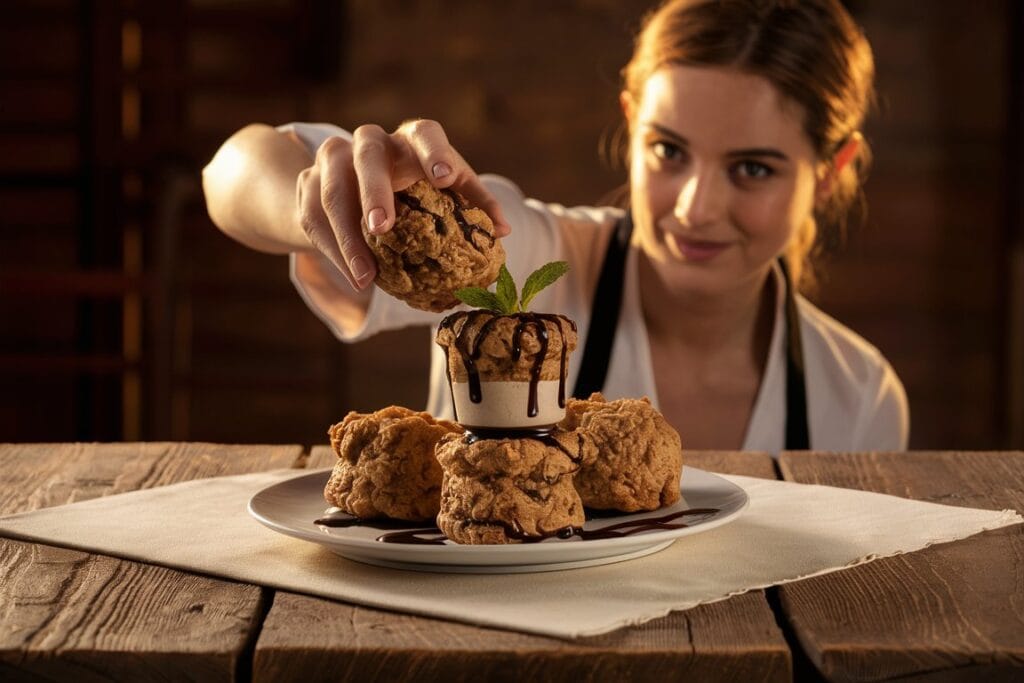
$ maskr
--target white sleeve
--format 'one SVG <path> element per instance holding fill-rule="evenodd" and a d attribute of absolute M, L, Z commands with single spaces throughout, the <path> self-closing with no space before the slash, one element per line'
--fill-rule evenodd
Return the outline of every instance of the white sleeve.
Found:
<path fill-rule="evenodd" d="M 346 333 L 339 322 L 343 314 L 338 305 L 340 293 L 351 289 L 351 285 L 330 261 L 320 253 L 292 253 L 289 257 L 290 279 L 308 308 L 343 342 L 354 342 L 363 340 L 383 331 L 419 325 L 431 325 L 439 322 L 443 314 L 414 309 L 374 286 L 371 295 L 370 301 L 362 326 L 351 334 Z"/>
<path fill-rule="evenodd" d="M 315 157 L 320 145 L 327 139 L 331 137 L 341 137 L 349 141 L 353 140 L 351 133 L 333 124 L 323 123 L 294 122 L 278 126 L 275 129 L 280 132 L 294 132 L 305 144 L 311 156 Z"/>
<path fill-rule="evenodd" d="M 618 209 L 585 207 L 568 208 L 527 199 L 516 184 L 504 177 L 487 174 L 480 177 L 482 183 L 499 203 L 513 232 L 502 240 L 508 269 L 521 282 L 536 268 L 548 261 L 562 259 L 573 263 L 569 276 L 539 294 L 533 304 L 536 310 L 559 310 L 582 324 L 588 319 L 590 294 L 603 256 L 608 230 L 594 231 L 598 227 L 609 228 L 622 213 Z M 311 253 L 290 255 L 290 277 L 303 300 L 340 340 L 347 342 L 359 341 L 382 331 L 417 325 L 436 325 L 444 315 L 418 310 L 374 287 L 363 328 L 352 334 L 346 334 L 338 323 L 342 315 L 338 307 L 339 292 L 347 291 L 350 286 L 342 274 L 322 255 Z M 322 123 L 290 123 L 276 128 L 282 132 L 293 132 L 304 142 L 312 157 L 327 138 L 337 136 L 351 140 L 351 134 L 338 126 Z"/>
<path fill-rule="evenodd" d="M 853 450 L 862 451 L 907 451 L 909 436 L 909 410 L 904 388 L 895 372 L 888 363 L 883 360 L 878 381 L 872 392 L 865 395 L 854 436 Z"/>

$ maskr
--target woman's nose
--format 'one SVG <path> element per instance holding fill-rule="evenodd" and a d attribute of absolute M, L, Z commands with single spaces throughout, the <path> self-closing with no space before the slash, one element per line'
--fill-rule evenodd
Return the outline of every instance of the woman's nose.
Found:
<path fill-rule="evenodd" d="M 704 170 L 696 170 L 684 179 L 678 194 L 674 212 L 676 218 L 682 225 L 693 228 L 713 223 L 721 218 L 724 210 L 727 189 L 718 174 L 709 168 Z"/>

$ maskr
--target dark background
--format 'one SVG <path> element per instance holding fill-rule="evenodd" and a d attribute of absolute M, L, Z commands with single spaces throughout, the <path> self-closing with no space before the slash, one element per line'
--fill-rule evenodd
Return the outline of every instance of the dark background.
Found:
<path fill-rule="evenodd" d="M 400 1 L 396 0 L 130 1 L 14 0 L 5 4 L 0 36 L 0 441 L 161 440 L 322 443 L 326 428 L 350 409 L 371 409 L 394 402 L 420 408 L 426 401 L 427 331 L 392 332 L 359 345 L 343 347 L 306 309 L 287 280 L 286 259 L 248 251 L 217 232 L 205 215 L 198 173 L 222 140 L 249 121 L 330 120 L 350 128 L 372 121 L 389 128 L 416 115 L 438 119 L 476 169 L 509 175 L 531 196 L 564 203 L 593 203 L 622 182 L 625 172 L 602 160 L 618 122 L 618 70 L 629 57 L 632 33 L 650 2 L 609 0 Z M 911 405 L 913 449 L 1024 448 L 1024 239 L 1022 235 L 1022 5 L 1012 0 L 862 0 L 848 3 L 875 48 L 880 106 L 865 130 L 877 157 L 868 187 L 869 219 L 833 258 L 815 302 L 879 346 L 905 382 Z"/>

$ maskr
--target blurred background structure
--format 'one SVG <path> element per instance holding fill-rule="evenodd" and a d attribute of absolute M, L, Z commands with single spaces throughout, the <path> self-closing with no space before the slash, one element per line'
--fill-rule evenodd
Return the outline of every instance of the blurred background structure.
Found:
<path fill-rule="evenodd" d="M 288 281 L 286 258 L 257 254 L 230 241 L 211 225 L 203 204 L 198 173 L 223 139 L 248 122 L 333 121 L 349 128 L 371 121 L 390 129 L 408 117 L 442 120 L 453 143 L 478 170 L 502 173 L 516 180 L 530 196 L 566 204 L 595 202 L 623 181 L 625 172 L 603 160 L 618 124 L 618 71 L 631 52 L 631 34 L 653 1 L 591 0 L 347 0 L 9 0 L 0 29 L 0 441 L 157 440 L 322 443 L 327 426 L 351 409 L 370 410 L 393 402 L 421 408 L 426 399 L 427 330 L 400 330 L 348 348 L 337 342 L 304 306 Z M 1012 0 L 851 0 L 848 5 L 874 45 L 880 106 L 865 131 L 877 154 L 868 194 L 869 219 L 832 258 L 816 300 L 826 311 L 868 337 L 889 358 L 906 385 L 912 412 L 912 448 L 1024 448 L 1024 225 L 1023 4 Z"/>

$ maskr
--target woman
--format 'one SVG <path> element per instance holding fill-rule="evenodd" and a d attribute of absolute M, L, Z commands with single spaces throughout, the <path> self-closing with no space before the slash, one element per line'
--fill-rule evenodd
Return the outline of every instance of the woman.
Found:
<path fill-rule="evenodd" d="M 507 249 L 509 269 L 520 278 L 544 262 L 562 258 L 572 265 L 569 276 L 536 299 L 533 309 L 562 312 L 578 321 L 584 346 L 570 362 L 569 381 L 579 395 L 600 387 L 609 398 L 649 395 L 680 433 L 687 448 L 903 450 L 908 442 L 908 413 L 903 388 L 891 367 L 875 348 L 798 296 L 818 224 L 838 225 L 856 196 L 869 153 L 859 130 L 870 99 L 873 64 L 868 43 L 837 0 L 672 0 L 647 20 L 624 76 L 621 104 L 629 130 L 629 210 L 563 207 L 526 200 L 508 179 L 477 175 L 449 143 L 440 124 L 416 119 L 390 134 L 375 126 L 361 126 L 352 135 L 327 124 L 247 127 L 228 140 L 203 173 L 210 215 L 223 231 L 257 250 L 291 253 L 293 280 L 309 306 L 344 340 L 359 340 L 380 330 L 414 324 L 436 324 L 438 317 L 410 309 L 371 287 L 376 267 L 358 227 L 362 219 L 375 232 L 390 230 L 395 214 L 393 192 L 425 176 L 438 187 L 455 187 L 492 216 Z M 429 411 L 451 416 L 442 354 L 434 349 Z"/>

